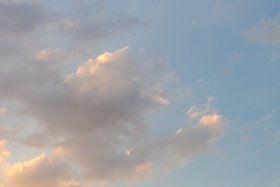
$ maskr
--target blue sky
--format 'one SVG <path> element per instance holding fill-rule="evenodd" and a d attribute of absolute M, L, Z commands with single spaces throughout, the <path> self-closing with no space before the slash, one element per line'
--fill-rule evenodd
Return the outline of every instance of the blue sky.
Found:
<path fill-rule="evenodd" d="M 258 186 L 278 187 L 280 183 L 279 155 L 280 151 L 280 129 L 279 125 L 280 103 L 280 73 L 280 14 L 278 1 L 248 0 L 238 1 L 220 0 L 208 1 L 122 0 L 118 1 L 104 0 L 59 1 L 11 0 L 0 0 L 0 136 L 0 187 L 24 187 L 51 186 L 55 187 L 134 186 L 188 187 Z"/>

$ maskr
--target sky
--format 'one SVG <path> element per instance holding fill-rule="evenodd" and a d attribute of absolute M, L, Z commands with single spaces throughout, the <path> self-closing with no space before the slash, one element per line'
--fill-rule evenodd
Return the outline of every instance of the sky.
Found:
<path fill-rule="evenodd" d="M 199 0 L 161 0 L 78 0 L 0 0 L 0 187 L 168 187 L 172 186 L 181 187 L 249 187 L 280 187 L 280 182 L 280 73 L 280 1 L 248 0 Z"/>

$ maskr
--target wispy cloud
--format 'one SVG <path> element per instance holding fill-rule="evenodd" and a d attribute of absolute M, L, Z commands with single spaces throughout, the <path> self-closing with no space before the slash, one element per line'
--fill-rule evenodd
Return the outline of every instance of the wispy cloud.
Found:
<path fill-rule="evenodd" d="M 244 34 L 247 40 L 260 44 L 269 45 L 279 45 L 280 43 L 280 17 L 279 15 L 273 18 L 269 18 L 267 19 L 264 17 L 260 19 L 258 24 L 254 27 L 246 31 Z"/>

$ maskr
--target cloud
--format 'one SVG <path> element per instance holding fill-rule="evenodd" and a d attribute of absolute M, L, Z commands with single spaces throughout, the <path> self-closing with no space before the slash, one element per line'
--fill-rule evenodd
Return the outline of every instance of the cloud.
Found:
<path fill-rule="evenodd" d="M 11 155 L 11 154 L 6 148 L 6 140 L 0 140 L 0 187 L 2 187 L 2 177 L 5 171 L 5 168 L 6 164 L 5 159 Z"/>
<path fill-rule="evenodd" d="M 217 122 L 220 118 L 222 116 L 216 115 L 218 114 L 215 114 L 211 115 L 203 116 L 199 121 L 200 124 L 206 125 L 210 126 L 217 123 Z"/>
<path fill-rule="evenodd" d="M 56 53 L 56 57 L 65 57 L 66 51 L 62 49 L 61 44 L 67 44 L 67 48 L 72 50 L 66 54 L 69 54 L 78 51 L 81 53 L 85 53 L 93 48 L 96 41 L 102 39 L 106 38 L 117 33 L 126 31 L 138 25 L 143 25 L 142 21 L 139 18 L 127 15 L 128 16 L 105 16 L 106 14 L 101 14 L 97 7 L 103 7 L 104 5 L 97 4 L 91 5 L 92 9 L 86 4 L 79 2 L 79 6 L 70 6 L 66 9 L 63 8 L 54 10 L 48 6 L 46 1 L 22 0 L 13 0 L 9 1 L 5 0 L 0 0 L 0 22 L 1 26 L 0 31 L 0 43 L 1 41 L 0 51 L 1 59 L 15 59 L 15 57 L 30 55 L 31 51 L 36 51 L 37 60 L 46 60 L 46 58 L 50 57 L 50 53 Z M 109 11 L 105 8 L 102 8 L 104 12 Z M 54 48 L 58 45 L 60 45 L 57 49 Z M 68 57 L 68 62 L 72 59 Z M 80 12 L 85 9 L 88 11 Z M 77 7 L 81 7 L 77 11 Z M 47 59 L 51 61 L 55 59 Z"/>
<path fill-rule="evenodd" d="M 144 22 L 137 17 L 129 15 L 124 15 L 124 13 L 112 15 L 111 14 L 112 9 L 105 6 L 108 3 L 100 2 L 78 1 L 80 2 L 72 2 L 73 5 L 70 11 L 66 11 L 66 13 L 61 18 L 57 27 L 61 37 L 65 38 L 73 42 L 76 46 L 80 44 L 89 46 L 93 44 L 98 40 L 103 39 L 116 34 L 133 28 L 137 26 L 144 26 Z M 66 15 L 71 14 L 71 17 Z"/>
<path fill-rule="evenodd" d="M 27 2 L 4 1 L 0 0 L 0 26 L 1 24 L 0 33 L 0 40 L 1 44 L 0 48 L 1 62 L 1 67 L 7 59 L 5 58 L 14 58 L 14 56 L 18 56 L 18 53 L 22 53 L 24 49 L 28 49 L 31 44 L 35 44 L 36 37 L 36 31 L 39 27 L 44 25 L 51 21 L 52 17 L 48 13 L 40 4 Z"/>
<path fill-rule="evenodd" d="M 27 145 L 36 147 L 40 148 L 45 147 L 53 147 L 55 145 L 56 141 L 56 139 L 51 139 L 47 132 L 35 132 L 27 136 L 25 140 L 22 142 Z"/>
<path fill-rule="evenodd" d="M 82 142 L 75 142 L 63 145 L 57 149 L 56 154 L 69 160 L 82 164 L 85 174 L 88 179 L 96 179 L 102 181 L 110 181 L 121 178 L 127 179 L 131 180 L 137 178 L 145 177 L 153 172 L 151 165 L 154 161 L 159 161 L 165 169 L 169 170 L 174 167 L 184 167 L 188 162 L 188 158 L 204 152 L 210 149 L 213 143 L 223 135 L 223 127 L 227 124 L 227 120 L 220 115 L 208 113 L 207 115 L 201 116 L 196 124 L 190 127 L 189 126 L 182 128 L 176 133 L 168 135 L 158 139 L 150 138 L 131 144 L 127 144 L 128 149 L 122 151 L 117 149 L 118 145 L 108 147 L 108 138 L 105 138 L 104 142 L 91 140 L 95 143 L 88 144 L 89 138 L 84 138 Z M 89 150 L 99 150 L 95 152 Z"/>
<path fill-rule="evenodd" d="M 17 34 L 17 35 L 21 34 L 25 34 L 29 32 L 34 31 L 39 25 L 43 25 L 47 23 L 49 21 L 50 17 L 45 9 L 38 4 L 25 2 L 25 3 L 6 1 L 0 1 L 0 22 L 1 26 L 0 31 L 1 35 Z"/>
<path fill-rule="evenodd" d="M 275 131 L 274 136 L 274 143 L 276 144 L 280 142 L 280 129 L 279 129 Z"/>
<path fill-rule="evenodd" d="M 41 50 L 37 50 L 35 55 L 35 59 L 42 62 L 67 62 L 69 60 L 69 56 L 71 56 L 73 59 L 73 56 L 69 55 L 67 52 L 67 50 L 60 48 L 48 48 Z"/>
<path fill-rule="evenodd" d="M 70 132 L 74 134 L 82 132 L 93 132 L 97 133 L 106 129 L 107 134 L 112 130 L 115 134 L 115 130 L 120 131 L 124 134 L 128 133 L 126 128 L 126 124 L 143 123 L 137 121 L 142 118 L 143 112 L 151 108 L 161 106 L 163 103 L 154 98 L 164 97 L 153 88 L 153 83 L 148 80 L 144 67 L 137 67 L 138 65 L 129 53 L 129 49 L 125 48 L 112 53 L 105 53 L 94 60 L 91 59 L 78 67 L 76 73 L 68 75 L 63 78 L 53 72 L 52 78 L 48 76 L 41 78 L 42 72 L 38 75 L 35 71 L 33 76 L 39 76 L 34 84 L 28 81 L 22 92 L 28 92 L 19 96 L 25 106 L 22 112 L 31 115 L 43 123 L 49 131 L 68 134 Z M 35 92 L 26 90 L 26 86 L 38 90 Z M 130 130 L 136 129 L 138 125 L 132 125 Z M 101 124 L 104 129 L 100 129 Z M 64 130 L 67 125 L 67 131 Z M 54 78 L 54 80 L 48 80 Z"/>
<path fill-rule="evenodd" d="M 2 96 L 13 98 L 21 103 L 21 107 L 17 112 L 18 115 L 25 115 L 30 117 L 36 119 L 44 132 L 35 132 L 28 136 L 24 143 L 38 147 L 44 146 L 53 139 L 55 145 L 71 151 L 71 160 L 83 165 L 88 170 L 92 177 L 100 176 L 104 178 L 114 176 L 123 165 L 120 165 L 122 157 L 117 149 L 123 145 L 136 143 L 146 136 L 146 125 L 143 119 L 143 115 L 152 109 L 165 105 L 168 99 L 159 87 L 155 88 L 154 86 L 165 72 L 158 72 L 156 77 L 153 73 L 154 80 L 150 80 L 150 72 L 146 65 L 140 63 L 130 54 L 128 46 L 113 53 L 107 52 L 97 57 L 95 60 L 91 59 L 80 65 L 75 73 L 63 77 L 50 63 L 39 63 L 35 61 L 23 63 L 22 68 L 15 67 L 11 67 L 13 72 L 17 72 L 16 76 L 12 73 L 6 73 L 2 75 L 4 81 L 0 81 Z M 147 168 L 147 163 L 141 164 L 127 165 L 128 170 L 122 169 L 120 176 L 130 173 L 139 173 L 139 168 Z M 114 162 L 114 165 L 109 165 L 110 162 Z M 30 73 L 25 75 L 25 70 Z M 45 136 L 50 134 L 50 138 Z"/>
<path fill-rule="evenodd" d="M 59 154 L 70 160 L 82 164 L 85 169 L 85 175 L 91 178 L 97 178 L 101 180 L 108 180 L 117 176 L 130 176 L 136 173 L 139 174 L 139 168 L 147 168 L 147 163 L 136 160 L 126 161 L 125 154 L 119 151 L 120 147 L 138 143 L 146 136 L 146 125 L 143 119 L 143 115 L 152 109 L 165 105 L 168 99 L 164 96 L 164 92 L 154 87 L 158 80 L 150 80 L 149 72 L 144 65 L 138 64 L 129 51 L 128 46 L 113 53 L 107 52 L 82 64 L 77 68 L 76 72 L 65 77 L 60 84 L 64 90 L 50 92 L 51 95 L 46 95 L 37 99 L 38 95 L 26 98 L 27 106 L 24 111 L 39 120 L 49 132 L 62 136 L 63 141 L 59 143 Z M 52 103 L 51 98 L 57 101 Z"/>
<path fill-rule="evenodd" d="M 205 104 L 203 105 L 190 107 L 186 114 L 187 114 L 187 116 L 191 119 L 195 119 L 202 116 L 208 114 L 206 113 L 212 112 L 212 113 L 216 111 L 210 111 L 210 109 L 213 110 L 213 108 L 211 108 L 211 102 L 214 98 L 213 97 L 209 97 L 208 100 L 207 104 Z"/>
<path fill-rule="evenodd" d="M 66 162 L 78 164 L 81 168 L 81 176 L 87 181 L 107 182 L 121 179 L 130 180 L 146 177 L 153 173 L 153 165 L 154 161 L 160 161 L 163 167 L 182 167 L 188 163 L 188 158 L 211 149 L 212 144 L 223 134 L 223 127 L 227 122 L 210 104 L 212 97 L 208 98 L 208 103 L 204 105 L 191 107 L 188 113 L 193 120 L 197 120 L 193 126 L 182 127 L 180 131 L 155 139 L 148 131 L 145 115 L 152 110 L 169 105 L 169 95 L 164 89 L 165 77 L 174 71 L 170 70 L 166 63 L 158 62 L 147 63 L 143 62 L 135 55 L 131 53 L 129 47 L 125 47 L 114 52 L 105 52 L 94 59 L 90 59 L 79 64 L 74 72 L 64 75 L 59 66 L 48 62 L 51 57 L 43 55 L 44 59 L 23 62 L 19 69 L 18 64 L 12 65 L 1 75 L 0 84 L 1 88 L 0 95 L 14 99 L 21 104 L 16 110 L 15 114 L 19 116 L 26 116 L 37 121 L 39 128 L 33 133 L 29 134 L 22 143 L 39 148 L 47 147 L 55 149 L 55 156 Z M 54 158 L 43 155 L 30 162 L 20 164 L 24 171 L 16 170 L 15 175 L 10 175 L 8 182 L 16 186 L 18 180 L 27 184 L 34 185 L 29 180 L 38 185 L 40 181 L 32 180 L 33 176 L 40 175 L 45 171 L 62 170 L 69 171 L 67 166 Z M 51 181 L 55 175 L 46 176 L 47 181 L 42 180 L 42 185 L 59 186 L 57 180 Z M 62 176 L 57 176 L 62 180 L 68 180 L 68 175 L 62 172 Z M 154 71 L 155 63 L 160 68 Z M 39 170 L 39 168 L 46 168 L 46 170 Z"/>
<path fill-rule="evenodd" d="M 6 143 L 6 140 L 0 140 L 0 165 L 1 163 L 5 157 L 9 157 L 10 156 L 10 152 L 8 150 L 7 151 L 5 147 Z"/>
<path fill-rule="evenodd" d="M 244 33 L 245 38 L 250 41 L 255 43 L 267 45 L 279 45 L 280 43 L 280 16 L 279 15 L 273 18 L 264 19 L 266 18 L 261 18 L 258 24 L 254 27 L 248 30 Z"/>
<path fill-rule="evenodd" d="M 2 107 L 0 107 L 0 116 L 3 115 L 5 115 L 7 112 L 6 108 Z"/>
<path fill-rule="evenodd" d="M 79 43 L 86 44 L 91 44 L 97 40 L 106 38 L 107 37 L 113 35 L 118 32 L 131 28 L 138 25 L 143 25 L 142 21 L 135 17 L 119 17 L 121 18 L 113 19 L 115 20 L 105 18 L 97 19 L 92 19 L 88 18 L 78 19 L 74 21 L 67 21 L 63 23 L 59 26 L 59 30 L 62 34 L 62 36 L 67 36 L 68 39 L 72 40 L 75 44 Z"/>
<path fill-rule="evenodd" d="M 223 134 L 223 126 L 228 122 L 211 105 L 212 96 L 205 105 L 191 107 L 186 114 L 192 119 L 192 124 L 183 124 L 177 132 L 165 134 L 157 138 L 149 131 L 146 115 L 151 111 L 172 104 L 165 84 L 177 79 L 176 71 L 172 70 L 166 62 L 161 60 L 154 60 L 146 62 L 143 57 L 133 53 L 128 46 L 112 52 L 105 52 L 94 58 L 89 52 L 93 48 L 88 47 L 96 41 L 133 27 L 144 23 L 136 17 L 130 16 L 111 16 L 95 11 L 79 2 L 81 9 L 72 8 L 54 13 L 42 4 L 31 0 L 0 1 L 0 66 L 0 101 L 8 105 L 7 109 L 1 106 L 0 110 L 1 124 L 0 135 L 10 141 L 20 142 L 24 146 L 29 146 L 54 152 L 50 155 L 43 154 L 26 162 L 8 163 L 6 158 L 11 154 L 5 147 L 6 141 L 0 141 L 1 183 L 6 187 L 31 187 L 35 186 L 70 187 L 77 187 L 87 183 L 96 182 L 108 182 L 121 179 L 130 180 L 148 177 L 153 174 L 156 162 L 166 169 L 171 170 L 175 167 L 184 167 L 189 161 L 190 157 L 207 152 L 212 146 Z M 74 174 L 83 181 L 80 185 L 73 178 Z M 72 163 L 79 168 L 73 173 Z M 18 128 L 13 130 L 14 122 Z M 65 48 L 59 47 L 66 44 Z M 76 15 L 82 12 L 81 16 Z"/>
<path fill-rule="evenodd" d="M 45 153 L 29 161 L 24 163 L 20 162 L 13 165 L 9 165 L 9 166 L 5 168 L 5 173 L 6 177 L 4 181 L 4 186 L 19 187 L 36 187 L 38 186 L 43 187 L 47 187 L 51 186 L 54 187 L 80 187 L 80 184 L 72 179 L 71 173 L 71 169 L 65 162 L 58 159 L 54 157 L 47 157 Z"/>
<path fill-rule="evenodd" d="M 6 144 L 6 140 L 1 140 L 0 143 L 0 186 L 11 187 L 38 187 L 36 186 L 46 187 L 50 186 L 57 187 L 80 187 L 81 185 L 77 182 L 72 179 L 72 174 L 71 167 L 64 161 L 63 161 L 54 155 L 47 157 L 45 153 L 42 153 L 39 157 L 34 158 L 27 162 L 20 162 L 10 165 L 5 159 L 12 154 L 5 148 Z"/>

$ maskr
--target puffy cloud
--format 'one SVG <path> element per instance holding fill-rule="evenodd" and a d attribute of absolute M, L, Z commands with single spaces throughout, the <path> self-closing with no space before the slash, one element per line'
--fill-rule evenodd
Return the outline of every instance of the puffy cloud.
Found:
<path fill-rule="evenodd" d="M 145 162 L 134 160 L 126 163 L 126 159 L 124 154 L 118 150 L 123 146 L 134 145 L 146 136 L 146 125 L 143 119 L 144 114 L 154 108 L 164 105 L 169 100 L 159 86 L 155 86 L 161 78 L 161 75 L 169 72 L 161 72 L 151 75 L 149 69 L 146 65 L 139 62 L 130 54 L 128 46 L 113 53 L 107 52 L 97 57 L 95 60 L 91 59 L 79 66 L 76 72 L 65 77 L 59 74 L 58 70 L 54 70 L 52 64 L 47 63 L 27 62 L 14 78 L 11 74 L 4 74 L 5 78 L 0 81 L 1 87 L 1 94 L 7 96 L 14 98 L 21 103 L 21 107 L 17 114 L 26 115 L 38 120 L 39 124 L 42 128 L 44 132 L 31 134 L 24 143 L 38 146 L 46 146 L 46 142 L 59 146 L 67 153 L 65 157 L 84 166 L 86 175 L 90 174 L 89 178 L 113 178 L 119 175 L 125 176 L 129 174 L 138 173 L 149 165 Z M 21 70 L 28 70 L 30 73 L 26 74 Z M 149 78 L 153 76 L 153 81 Z"/>
<path fill-rule="evenodd" d="M 77 69 L 76 73 L 66 76 L 65 80 L 54 74 L 52 78 L 58 77 L 54 81 L 44 77 L 38 84 L 24 85 L 38 90 L 35 92 L 24 89 L 25 94 L 19 96 L 25 106 L 22 112 L 33 115 L 37 119 L 42 122 L 46 128 L 53 132 L 58 132 L 64 134 L 74 134 L 82 132 L 97 133 L 106 130 L 106 133 L 114 133 L 119 132 L 126 134 L 133 130 L 139 131 L 140 125 L 134 125 L 141 123 L 141 118 L 144 112 L 151 108 L 160 106 L 163 103 L 154 98 L 159 96 L 158 91 L 153 89 L 153 81 L 149 82 L 147 73 L 144 67 L 138 67 L 137 62 L 130 56 L 128 48 L 124 48 L 113 53 L 105 53 L 94 60 L 90 60 L 80 65 Z M 64 130 L 67 125 L 67 131 Z M 131 126 L 127 129 L 128 124 Z M 52 81 L 51 84 L 47 81 Z"/>
<path fill-rule="evenodd" d="M 216 114 L 211 115 L 203 116 L 199 121 L 200 124 L 207 125 L 212 126 L 210 125 L 215 125 L 217 123 L 221 116 Z"/>
<path fill-rule="evenodd" d="M 64 162 L 54 157 L 47 157 L 45 153 L 27 162 L 22 163 L 20 162 L 9 166 L 5 168 L 5 173 L 6 177 L 4 181 L 4 186 L 19 187 L 38 187 L 36 186 L 45 187 L 50 187 L 48 186 L 57 187 L 80 187 L 80 184 L 72 179 L 70 167 Z"/>
<path fill-rule="evenodd" d="M 91 59 L 79 65 L 74 73 L 64 76 L 51 63 L 28 62 L 24 67 L 32 67 L 28 75 L 19 73 L 21 78 L 9 76 L 4 80 L 9 80 L 9 85 L 0 81 L 2 87 L 1 94 L 14 98 L 22 104 L 16 114 L 25 115 L 37 120 L 42 132 L 35 132 L 27 137 L 24 144 L 39 147 L 52 147 L 56 149 L 55 154 L 64 160 L 78 164 L 81 168 L 81 173 L 87 181 L 110 181 L 121 178 L 130 180 L 147 176 L 152 173 L 153 161 L 160 160 L 164 167 L 183 167 L 191 156 L 207 151 L 211 146 L 223 133 L 223 126 L 226 122 L 222 116 L 217 114 L 215 109 L 209 105 L 213 97 L 208 98 L 208 103 L 204 105 L 191 107 L 188 113 L 190 118 L 198 120 L 194 126 L 183 127 L 176 133 L 156 139 L 149 135 L 144 117 L 146 113 L 153 109 L 166 105 L 169 100 L 168 95 L 162 87 L 161 82 L 170 71 L 167 67 L 156 71 L 150 70 L 154 65 L 143 63 L 136 59 L 127 46 L 114 52 L 106 52 L 95 59 Z M 29 172 L 34 171 L 41 173 L 37 168 L 45 162 L 50 170 L 56 170 L 50 158 L 43 156 L 36 158 L 34 167 L 26 162 L 20 166 Z M 10 177 L 9 182 L 15 185 L 24 178 L 33 178 L 16 170 L 16 175 Z M 60 184 L 53 182 L 53 186 Z M 51 185 L 47 183 L 43 185 Z"/>
<path fill-rule="evenodd" d="M 81 175 L 86 183 L 91 181 L 106 182 L 121 178 L 128 180 L 150 176 L 153 171 L 153 163 L 158 160 L 164 168 L 183 167 L 188 163 L 189 157 L 202 153 L 210 149 L 212 144 L 223 134 L 223 126 L 226 122 L 223 116 L 218 114 L 216 110 L 210 106 L 212 97 L 209 98 L 207 104 L 191 107 L 187 113 L 190 118 L 197 121 L 192 126 L 188 125 L 171 134 L 156 138 L 148 131 L 145 115 L 152 110 L 170 104 L 170 97 L 165 89 L 164 84 L 171 80 L 176 80 L 176 72 L 170 69 L 166 63 L 157 61 L 147 63 L 137 56 L 132 54 L 128 46 L 113 52 L 106 52 L 95 58 L 86 58 L 83 52 L 89 50 L 76 44 L 91 44 L 98 39 L 106 37 L 119 31 L 142 23 L 137 18 L 127 17 L 116 17 L 112 18 L 95 16 L 95 12 L 91 10 L 82 17 L 75 17 L 75 11 L 71 10 L 71 14 L 73 19 L 69 20 L 65 12 L 60 12 L 55 19 L 42 5 L 29 0 L 14 0 L 12 1 L 0 1 L 0 40 L 2 44 L 0 48 L 1 67 L 0 72 L 0 99 L 17 103 L 9 108 L 9 116 L 3 116 L 18 122 L 17 127 L 23 127 L 22 117 L 29 118 L 37 125 L 33 132 L 27 135 L 21 143 L 39 148 L 48 148 L 56 151 L 50 156 L 42 155 L 26 162 L 10 165 L 3 160 L 10 154 L 5 148 L 5 141 L 0 141 L 0 157 L 5 175 L 4 186 L 11 187 L 26 186 L 31 187 L 35 186 L 74 187 L 81 186 L 72 179 L 73 174 L 69 163 L 76 163 L 81 169 Z M 73 47 L 70 42 L 68 47 L 79 48 L 74 55 L 68 50 L 47 45 L 41 39 L 44 34 L 55 39 L 55 46 L 60 42 L 62 34 L 66 39 L 75 42 Z M 9 137 L 11 133 L 1 131 L 2 127 L 10 127 L 10 123 L 1 123 L 0 134 Z M 70 63 L 78 59 L 88 59 L 78 65 Z M 3 106 L 0 110 L 1 117 L 7 112 Z M 44 33 L 39 33 L 40 28 L 44 28 Z M 71 68 L 66 70 L 65 66 L 70 64 Z M 18 141 L 23 138 L 13 137 Z"/>
<path fill-rule="evenodd" d="M 280 43 L 280 20 L 280 16 L 279 15 L 273 18 L 264 19 L 266 18 L 261 18 L 259 22 L 255 27 L 248 30 L 244 34 L 247 40 L 248 39 L 250 41 L 261 44 L 270 45 L 279 45 Z"/>
<path fill-rule="evenodd" d="M 127 160 L 127 155 L 119 150 L 122 146 L 126 146 L 135 144 L 145 137 L 146 125 L 143 120 L 143 115 L 153 108 L 163 105 L 163 103 L 155 98 L 161 97 L 166 100 L 163 95 L 153 88 L 156 80 L 149 80 L 149 71 L 135 60 L 131 55 L 128 46 L 113 53 L 107 52 L 97 57 L 95 60 L 91 59 L 80 65 L 77 69 L 76 73 L 66 76 L 64 84 L 65 90 L 61 93 L 55 93 L 52 98 L 59 97 L 55 103 L 50 103 L 49 98 L 40 98 L 40 102 L 45 102 L 37 105 L 38 100 L 34 100 L 29 102 L 29 107 L 25 110 L 41 121 L 49 131 L 63 136 L 58 153 L 68 159 L 79 163 L 84 166 L 86 175 L 90 178 L 98 178 L 101 180 L 109 180 L 118 176 L 130 176 L 140 172 L 139 168 L 147 168 L 147 163 L 137 159 L 133 159 Z M 65 96 L 70 97 L 64 101 Z"/>

